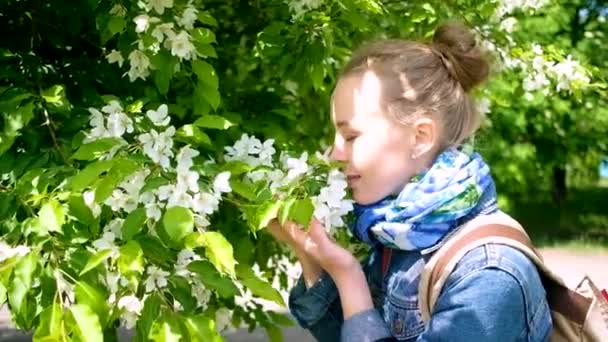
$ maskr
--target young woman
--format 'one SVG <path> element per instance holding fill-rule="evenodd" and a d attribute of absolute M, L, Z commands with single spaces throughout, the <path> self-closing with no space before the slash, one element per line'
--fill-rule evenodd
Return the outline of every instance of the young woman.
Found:
<path fill-rule="evenodd" d="M 303 276 L 291 293 L 289 307 L 296 320 L 320 341 L 544 341 L 548 339 L 552 324 L 544 289 L 533 262 L 517 250 L 504 245 L 488 244 L 475 249 L 464 256 L 450 275 L 438 299 L 429 322 L 423 323 L 418 305 L 418 285 L 425 262 L 464 224 L 480 217 L 505 214 L 497 210 L 495 188 L 488 167 L 479 155 L 464 148 L 462 143 L 475 132 L 481 119 L 468 92 L 487 78 L 489 66 L 475 46 L 474 35 L 461 25 L 453 23 L 438 28 L 431 43 L 396 40 L 380 41 L 357 51 L 344 69 L 333 94 L 332 119 L 336 129 L 332 158 L 343 163 L 356 205 L 356 223 L 351 229 L 355 236 L 372 247 L 372 252 L 362 266 L 352 254 L 332 241 L 318 222 L 313 221 L 307 233 L 292 222 L 281 226 L 275 221 L 267 228 L 276 238 L 290 245 L 296 253 L 303 268 Z M 387 269 L 382 270 L 382 259 L 389 260 Z"/>

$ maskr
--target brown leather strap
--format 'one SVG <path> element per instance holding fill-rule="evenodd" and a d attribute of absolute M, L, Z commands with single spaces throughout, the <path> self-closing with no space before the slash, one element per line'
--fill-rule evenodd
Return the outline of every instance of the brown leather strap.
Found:
<path fill-rule="evenodd" d="M 526 235 L 526 234 L 519 230 L 509 226 L 497 224 L 490 224 L 481 226 L 470 232 L 457 238 L 458 240 L 453 243 L 444 253 L 437 262 L 430 276 L 429 288 L 433 289 L 439 278 L 448 264 L 456 255 L 461 250 L 469 244 L 482 239 L 492 237 L 497 237 L 506 238 L 520 243 L 532 250 L 541 260 L 540 255 Z M 582 325 L 585 319 L 591 305 L 591 300 L 571 290 L 544 274 L 543 270 L 537 267 L 541 276 L 547 295 L 548 302 L 551 309 L 561 314 L 567 318 Z"/>
<path fill-rule="evenodd" d="M 390 263 L 392 256 L 392 249 L 388 248 L 389 247 L 385 247 L 383 248 L 382 257 L 382 274 L 383 278 L 385 277 L 390 267 Z"/>

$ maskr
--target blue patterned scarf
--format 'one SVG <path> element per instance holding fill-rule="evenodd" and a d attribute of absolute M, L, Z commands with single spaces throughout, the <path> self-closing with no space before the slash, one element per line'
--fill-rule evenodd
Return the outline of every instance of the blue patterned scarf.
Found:
<path fill-rule="evenodd" d="M 414 177 L 397 196 L 392 195 L 370 205 L 355 205 L 356 222 L 350 229 L 358 239 L 373 246 L 379 243 L 387 247 L 404 250 L 422 250 L 434 246 L 457 227 L 480 214 L 492 213 L 497 210 L 495 186 L 488 167 L 478 153 L 466 152 L 450 147 L 438 156 L 430 169 Z"/>

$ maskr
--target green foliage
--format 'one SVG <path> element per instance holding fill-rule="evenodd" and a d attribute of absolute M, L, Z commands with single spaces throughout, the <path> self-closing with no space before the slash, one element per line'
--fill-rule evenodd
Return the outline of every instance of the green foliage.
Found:
<path fill-rule="evenodd" d="M 162 340 L 222 341 L 214 315 L 218 308 L 232 307 L 243 286 L 257 296 L 284 305 L 280 292 L 285 290 L 284 274 L 278 290 L 269 285 L 281 270 L 265 266 L 283 252 L 261 232 L 271 220 L 294 221 L 307 228 L 315 208 L 308 195 L 319 189 L 318 181 L 296 181 L 285 186 L 285 197 L 274 198 L 268 178 L 253 182 L 246 174 L 267 168 L 225 158 L 226 148 L 245 133 L 273 141 L 278 150 L 298 153 L 323 149 L 333 141 L 328 105 L 341 68 L 355 47 L 366 41 L 379 38 L 430 39 L 437 24 L 448 19 L 461 20 L 476 28 L 480 37 L 503 50 L 504 55 L 490 54 L 499 66 L 509 59 L 522 61 L 519 67 L 501 69 L 476 96 L 490 100 L 491 109 L 476 145 L 489 161 L 501 192 L 521 194 L 551 187 L 551 169 L 568 168 L 572 180 L 593 178 L 599 157 L 608 153 L 606 2 L 578 0 L 566 3 L 552 2 L 536 11 L 521 8 L 508 15 L 516 19 L 515 30 L 507 32 L 495 15 L 499 1 L 327 1 L 303 12 L 294 11 L 296 0 L 191 2 L 194 10 L 190 25 L 181 22 L 190 2 L 177 0 L 162 12 L 140 7 L 148 1 L 54 1 L 50 4 L 5 0 L 0 30 L 6 34 L 0 46 L 0 228 L 3 244 L 30 248 L 0 262 L 0 300 L 8 302 L 16 326 L 34 330 L 34 340 L 49 341 L 68 339 L 100 342 L 129 310 L 118 302 L 129 295 L 144 300 L 135 327 L 137 341 Z M 556 90 L 557 79 L 541 90 L 527 91 L 523 85 L 533 69 L 533 42 L 543 46 L 542 60 L 558 64 L 569 54 L 581 63 L 581 72 L 591 80 L 569 83 L 570 90 Z M 210 196 L 198 198 L 201 211 L 186 207 L 167 190 L 165 199 L 180 203 L 155 207 L 162 192 L 184 175 L 177 171 L 178 150 L 187 144 L 201 154 L 192 158 L 197 193 Z M 258 320 L 273 341 L 282 339 L 277 325 L 291 324 L 283 315 L 234 308 L 234 322 Z M 168 134 L 168 124 L 176 129 L 171 141 L 169 167 L 150 157 L 160 134 Z M 214 193 L 214 177 L 225 171 L 230 172 L 230 196 Z M 212 292 L 207 303 L 198 305 L 192 292 L 199 283 Z M 185 250 L 202 259 L 190 262 L 179 276 L 176 270 Z M 150 265 L 171 274 L 164 285 L 152 279 Z M 161 104 L 167 104 L 169 123 L 159 113 Z M 133 175 L 145 171 L 141 186 Z M 125 104 L 120 111 L 110 108 L 113 103 Z M 140 26 L 142 14 L 148 15 L 147 25 Z M 100 111 L 102 124 L 92 115 Z M 151 279 L 155 289 L 146 290 Z M 152 143 L 145 144 L 144 131 Z M 262 272 L 253 272 L 255 263 Z"/>

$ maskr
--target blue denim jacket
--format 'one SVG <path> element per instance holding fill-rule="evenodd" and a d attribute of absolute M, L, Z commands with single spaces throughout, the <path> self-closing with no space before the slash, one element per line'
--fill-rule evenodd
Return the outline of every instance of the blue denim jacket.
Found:
<path fill-rule="evenodd" d="M 548 341 L 552 323 L 544 289 L 534 264 L 524 254 L 508 246 L 496 244 L 487 244 L 471 251 L 462 258 L 448 278 L 435 306 L 431 319 L 426 326 L 423 322 L 418 305 L 418 285 L 425 262 L 432 255 L 409 251 L 393 251 L 388 272 L 383 276 L 381 268 L 382 249 L 377 249 L 372 252 L 363 265 L 374 303 L 374 309 L 362 312 L 344 321 L 337 289 L 331 278 L 325 273 L 310 289 L 306 288 L 301 278 L 291 292 L 289 302 L 290 310 L 301 326 L 309 330 L 318 341 L 503 341 Z"/>

